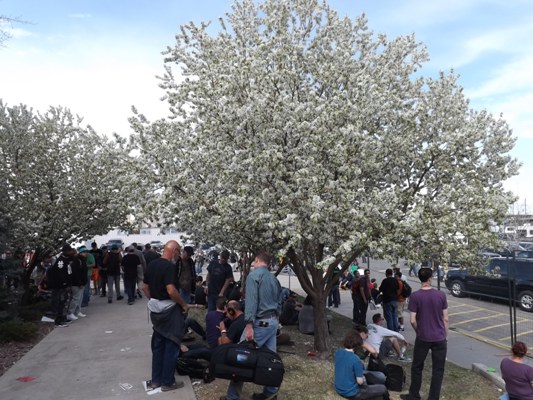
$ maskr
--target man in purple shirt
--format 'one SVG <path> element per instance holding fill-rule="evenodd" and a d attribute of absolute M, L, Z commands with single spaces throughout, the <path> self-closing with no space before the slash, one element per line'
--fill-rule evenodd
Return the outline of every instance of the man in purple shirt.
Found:
<path fill-rule="evenodd" d="M 421 268 L 418 273 L 421 284 L 421 289 L 411 294 L 409 303 L 410 321 L 416 333 L 416 337 L 413 354 L 413 360 L 411 370 L 411 382 L 408 394 L 400 395 L 400 399 L 421 400 L 420 389 L 422 381 L 422 372 L 427 354 L 431 349 L 432 359 L 432 373 L 428 400 L 439 400 L 440 392 L 444 373 L 447 348 L 448 320 L 448 307 L 445 294 L 431 287 L 431 280 L 433 272 L 430 268 Z"/>

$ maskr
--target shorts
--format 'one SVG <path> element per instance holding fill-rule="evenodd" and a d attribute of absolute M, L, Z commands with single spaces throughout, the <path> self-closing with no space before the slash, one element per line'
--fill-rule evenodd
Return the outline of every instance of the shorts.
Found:
<path fill-rule="evenodd" d="M 406 301 L 402 301 L 404 302 L 398 302 L 397 315 L 400 319 L 401 317 L 402 319 L 405 308 Z"/>

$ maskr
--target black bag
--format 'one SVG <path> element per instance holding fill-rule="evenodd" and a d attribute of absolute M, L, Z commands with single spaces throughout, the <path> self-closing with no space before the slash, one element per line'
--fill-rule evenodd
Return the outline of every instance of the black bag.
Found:
<path fill-rule="evenodd" d="M 387 367 L 384 363 L 380 358 L 376 358 L 372 356 L 369 359 L 367 369 L 369 371 L 378 371 L 384 373 L 386 376 L 387 372 Z"/>
<path fill-rule="evenodd" d="M 207 371 L 209 367 L 209 362 L 204 360 L 198 359 L 199 360 L 193 359 L 178 357 L 176 364 L 176 370 L 179 375 L 187 375 L 193 378 L 200 379 L 204 379 Z"/>
<path fill-rule="evenodd" d="M 273 352 L 266 348 L 255 348 L 254 345 L 247 343 L 237 344 L 227 344 L 217 346 L 212 353 L 209 372 L 212 377 L 232 380 L 236 382 L 252 382 L 258 385 L 267 386 L 279 387 L 283 381 L 284 369 L 283 362 L 277 353 Z"/>
<path fill-rule="evenodd" d="M 385 371 L 386 379 L 385 385 L 388 390 L 400 392 L 403 390 L 404 385 L 406 381 L 406 376 L 403 367 L 395 364 L 387 364 L 386 367 L 386 373 Z"/>
<path fill-rule="evenodd" d="M 405 281 L 402 281 L 402 291 L 401 293 L 402 297 L 407 298 L 411 295 L 412 291 L 412 289 L 409 284 Z"/>

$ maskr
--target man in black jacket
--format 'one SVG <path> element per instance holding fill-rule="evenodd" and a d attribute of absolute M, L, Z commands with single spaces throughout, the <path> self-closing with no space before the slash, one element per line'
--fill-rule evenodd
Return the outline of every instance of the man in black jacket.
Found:
<path fill-rule="evenodd" d="M 47 272 L 47 278 L 48 286 L 52 291 L 52 311 L 55 316 L 55 322 L 56 326 L 63 327 L 69 325 L 65 315 L 65 307 L 68 297 L 68 291 L 70 283 L 70 276 L 72 273 L 72 264 L 75 254 L 75 250 L 70 245 L 65 244 L 62 249 L 62 254 L 57 259 L 53 266 L 50 267 Z"/>
<path fill-rule="evenodd" d="M 71 266 L 70 285 L 71 293 L 71 297 L 68 309 L 67 320 L 74 321 L 86 315 L 81 312 L 81 307 L 84 289 L 88 279 L 88 273 L 86 261 L 86 257 L 88 253 L 88 250 L 84 245 L 78 249 L 79 254 L 73 258 Z"/>
<path fill-rule="evenodd" d="M 397 312 L 398 304 L 398 296 L 399 284 L 393 276 L 393 272 L 390 268 L 386 270 L 386 278 L 382 282 L 380 286 L 379 290 L 382 294 L 383 298 L 383 302 L 384 316 L 387 323 L 387 329 L 398 332 L 399 330 L 399 325 Z"/>

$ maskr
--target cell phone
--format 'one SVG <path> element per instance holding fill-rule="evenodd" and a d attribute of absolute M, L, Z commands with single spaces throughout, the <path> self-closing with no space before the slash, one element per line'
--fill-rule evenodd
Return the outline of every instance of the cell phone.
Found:
<path fill-rule="evenodd" d="M 259 321 L 259 327 L 267 327 L 269 326 L 269 322 L 265 321 Z"/>

